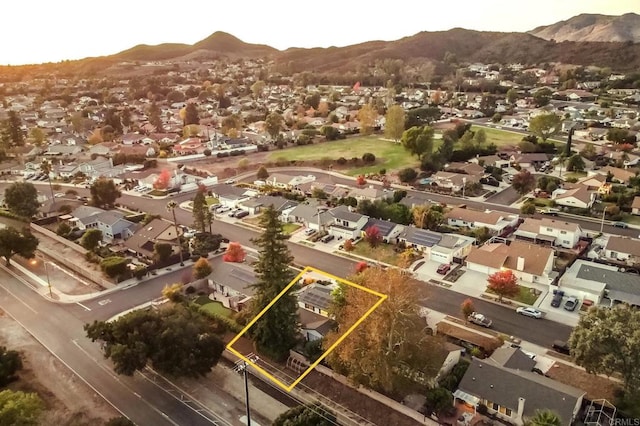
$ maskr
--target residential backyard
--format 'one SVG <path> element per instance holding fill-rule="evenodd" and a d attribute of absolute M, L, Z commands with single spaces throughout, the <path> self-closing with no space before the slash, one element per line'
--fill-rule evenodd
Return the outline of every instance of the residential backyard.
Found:
<path fill-rule="evenodd" d="M 229 308 L 224 307 L 222 303 L 218 301 L 214 301 L 210 300 L 207 296 L 199 296 L 195 301 L 195 303 L 201 305 L 201 309 L 210 313 L 213 314 L 225 317 L 231 317 L 232 312 Z"/>
<path fill-rule="evenodd" d="M 317 161 L 325 159 L 337 160 L 342 157 L 350 161 L 353 157 L 361 158 L 364 153 L 373 153 L 376 158 L 376 164 L 353 168 L 345 172 L 350 175 L 357 175 L 371 173 L 376 173 L 383 168 L 389 171 L 410 167 L 419 167 L 419 162 L 416 157 L 412 156 L 399 144 L 374 136 L 366 136 L 334 141 L 323 142 L 274 152 L 269 155 L 268 160 L 274 162 L 279 160 L 298 161 Z"/>

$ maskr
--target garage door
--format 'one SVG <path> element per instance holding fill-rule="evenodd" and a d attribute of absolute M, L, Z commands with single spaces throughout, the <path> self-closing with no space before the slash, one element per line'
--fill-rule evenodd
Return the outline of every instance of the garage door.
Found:
<path fill-rule="evenodd" d="M 468 262 L 467 264 L 467 268 L 472 271 L 475 271 L 480 272 L 486 274 L 490 274 L 490 268 L 487 266 Z"/>
<path fill-rule="evenodd" d="M 430 254 L 430 260 L 440 263 L 450 263 L 450 260 L 448 255 L 446 254 L 435 252 L 432 250 Z"/>

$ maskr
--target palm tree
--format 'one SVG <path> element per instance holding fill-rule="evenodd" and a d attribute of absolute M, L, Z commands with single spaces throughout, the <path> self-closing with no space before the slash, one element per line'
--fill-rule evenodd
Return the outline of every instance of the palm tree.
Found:
<path fill-rule="evenodd" d="M 52 166 L 50 162 L 48 160 L 44 159 L 43 159 L 40 165 L 40 169 L 42 173 L 46 174 L 50 189 L 51 194 L 52 204 L 55 205 L 55 198 L 51 181 L 50 174 L 52 170 Z"/>
<path fill-rule="evenodd" d="M 526 426 L 562 426 L 563 423 L 560 417 L 554 412 L 548 409 L 541 410 L 536 410 L 535 414 L 532 418 L 528 419 L 525 423 Z"/>
<path fill-rule="evenodd" d="M 180 266 L 184 266 L 182 247 L 182 246 L 179 235 L 180 235 L 178 226 L 175 213 L 175 209 L 178 205 L 177 202 L 176 202 L 172 200 L 167 203 L 167 210 L 172 212 L 174 226 L 175 228 L 176 236 L 178 243 L 179 252 L 180 258 Z"/>

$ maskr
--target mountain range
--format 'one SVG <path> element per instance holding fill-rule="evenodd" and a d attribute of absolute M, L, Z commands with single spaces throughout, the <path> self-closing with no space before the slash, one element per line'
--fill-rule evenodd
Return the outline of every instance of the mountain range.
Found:
<path fill-rule="evenodd" d="M 423 32 L 394 41 L 371 41 L 343 47 L 315 48 L 292 48 L 282 51 L 266 45 L 245 43 L 232 35 L 222 32 L 217 32 L 193 45 L 168 43 L 153 46 L 139 45 L 111 56 L 87 59 L 86 65 L 94 69 L 99 68 L 103 69 L 122 61 L 202 60 L 226 57 L 233 59 L 244 58 L 269 58 L 289 73 L 308 71 L 316 73 L 338 74 L 356 70 L 384 59 L 398 59 L 414 64 L 442 61 L 447 52 L 454 54 L 459 62 L 508 63 L 521 63 L 529 65 L 556 62 L 578 65 L 607 67 L 619 71 L 637 71 L 640 67 L 640 15 L 629 13 L 621 16 L 584 14 L 547 26 L 539 27 L 529 32 L 498 32 L 478 31 L 456 28 L 447 31 Z"/>

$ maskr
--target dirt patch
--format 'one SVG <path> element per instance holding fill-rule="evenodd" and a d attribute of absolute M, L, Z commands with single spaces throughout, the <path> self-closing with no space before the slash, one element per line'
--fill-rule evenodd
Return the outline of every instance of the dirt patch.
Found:
<path fill-rule="evenodd" d="M 586 398 L 590 400 L 599 399 L 605 399 L 609 401 L 615 401 L 615 390 L 621 387 L 621 385 L 612 380 L 596 375 L 590 374 L 583 370 L 557 361 L 546 373 L 551 378 L 567 385 L 573 386 L 586 392 Z"/>
<path fill-rule="evenodd" d="M 42 419 L 42 424 L 53 425 L 96 426 L 109 419 L 120 415 L 107 402 L 92 390 L 47 350 L 41 345 L 23 328 L 6 314 L 0 311 L 0 344 L 5 346 L 10 350 L 15 350 L 22 353 L 24 368 L 19 373 L 19 380 L 9 385 L 10 389 L 36 393 L 44 400 L 47 410 Z"/>

